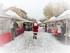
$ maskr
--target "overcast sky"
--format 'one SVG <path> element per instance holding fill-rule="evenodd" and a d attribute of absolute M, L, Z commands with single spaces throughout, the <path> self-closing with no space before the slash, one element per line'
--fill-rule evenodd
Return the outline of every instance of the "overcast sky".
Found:
<path fill-rule="evenodd" d="M 27 15 L 32 18 L 39 19 L 43 18 L 44 17 L 43 12 L 44 7 L 50 2 L 55 5 L 56 5 L 57 2 L 59 2 L 63 4 L 64 5 L 67 3 L 69 6 L 70 2 L 69 0 L 0 0 L 0 3 L 2 3 L 4 7 L 8 8 L 14 6 L 18 7 L 27 12 Z M 65 4 L 65 2 L 66 2 L 66 3 Z"/>

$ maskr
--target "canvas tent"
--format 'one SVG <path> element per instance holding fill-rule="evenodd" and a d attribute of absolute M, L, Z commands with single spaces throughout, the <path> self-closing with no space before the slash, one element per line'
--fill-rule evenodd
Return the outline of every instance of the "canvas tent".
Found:
<path fill-rule="evenodd" d="M 14 12 L 11 10 L 9 10 L 5 12 L 7 14 L 11 16 L 10 20 L 11 19 L 20 20 L 25 20 L 19 16 Z"/>
<path fill-rule="evenodd" d="M 61 15 L 57 17 L 58 20 L 69 19 L 70 19 L 70 9 L 65 11 L 64 11 Z"/>
<path fill-rule="evenodd" d="M 6 14 L 5 13 L 1 8 L 0 11 L 0 18 L 10 18 L 10 16 Z"/>
<path fill-rule="evenodd" d="M 43 23 L 49 22 L 52 22 L 57 20 L 58 19 L 54 16 L 52 17 L 48 20 Z"/>
<path fill-rule="evenodd" d="M 41 24 L 41 22 L 39 21 L 36 22 L 39 24 Z"/>
<path fill-rule="evenodd" d="M 9 19 L 13 19 L 19 24 L 17 25 L 22 26 L 23 22 L 33 22 L 22 18 L 16 14 L 16 13 L 11 10 L 9 10 L 5 13 L 7 14 L 11 16 L 13 16 Z"/>
<path fill-rule="evenodd" d="M 49 22 L 56 21 L 58 19 L 54 16 L 52 17 L 47 21 Z"/>
<path fill-rule="evenodd" d="M 5 33 L 9 31 L 9 30 L 10 18 L 9 20 L 10 16 L 6 14 L 5 14 L 3 10 L 1 8 L 0 11 L 0 34 L 3 33 Z"/>
<path fill-rule="evenodd" d="M 65 44 L 67 44 L 68 38 L 70 35 L 70 9 L 65 11 L 58 17 L 57 16 L 57 21 L 61 20 L 65 20 L 64 21 L 66 24 L 66 33 L 65 40 Z"/>

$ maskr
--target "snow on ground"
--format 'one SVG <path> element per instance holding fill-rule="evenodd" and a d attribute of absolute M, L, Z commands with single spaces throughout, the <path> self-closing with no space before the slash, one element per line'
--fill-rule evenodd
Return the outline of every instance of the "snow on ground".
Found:
<path fill-rule="evenodd" d="M 6 44 L 2 46 L 0 46 L 0 53 L 70 53 L 70 46 L 65 45 L 61 44 L 58 40 L 54 39 L 56 38 L 54 37 L 50 34 L 45 32 L 42 31 L 44 30 L 40 30 L 43 28 L 40 28 L 39 31 L 38 36 L 37 34 L 38 38 L 37 40 L 33 39 L 32 40 L 32 35 L 33 37 L 32 31 L 25 31 L 25 33 L 20 35 L 21 36 L 16 37 L 14 41 L 13 39 L 13 41 Z"/>

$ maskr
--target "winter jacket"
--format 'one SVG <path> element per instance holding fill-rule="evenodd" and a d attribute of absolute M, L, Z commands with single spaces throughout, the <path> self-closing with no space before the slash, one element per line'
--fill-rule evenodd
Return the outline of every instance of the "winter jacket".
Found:
<path fill-rule="evenodd" d="M 38 25 L 36 26 L 32 26 L 33 33 L 34 32 L 38 32 L 38 27 L 39 29 Z"/>
<path fill-rule="evenodd" d="M 61 33 L 62 33 L 61 25 L 57 25 L 57 27 L 58 31 L 56 32 Z"/>

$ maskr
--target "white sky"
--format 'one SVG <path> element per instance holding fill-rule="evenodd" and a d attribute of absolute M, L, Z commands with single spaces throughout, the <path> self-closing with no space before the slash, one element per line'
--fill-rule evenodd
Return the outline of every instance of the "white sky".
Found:
<path fill-rule="evenodd" d="M 67 3 L 69 6 L 70 2 L 69 0 L 0 0 L 0 3 L 3 3 L 3 6 L 7 8 L 12 7 L 10 6 L 14 6 L 18 7 L 27 12 L 27 15 L 32 18 L 39 19 L 43 18 L 44 17 L 43 12 L 44 7 L 50 2 L 53 4 L 56 4 L 58 2 L 63 3 L 63 5 L 67 4 L 62 2 L 66 1 L 64 2 L 68 2 Z"/>

